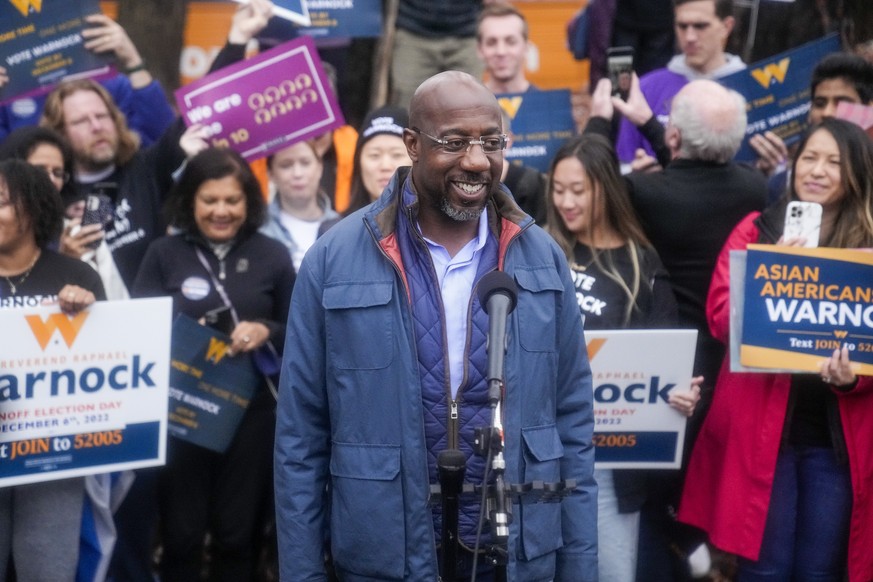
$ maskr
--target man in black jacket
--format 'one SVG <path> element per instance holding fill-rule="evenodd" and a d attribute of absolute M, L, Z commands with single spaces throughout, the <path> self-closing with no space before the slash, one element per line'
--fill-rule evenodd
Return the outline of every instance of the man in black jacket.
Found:
<path fill-rule="evenodd" d="M 694 374 L 705 376 L 698 411 L 690 420 L 686 435 L 685 454 L 689 453 L 712 396 L 713 386 L 726 352 L 725 346 L 710 335 L 706 317 L 706 302 L 710 281 L 720 250 L 735 225 L 748 214 L 764 209 L 767 189 L 765 177 L 755 168 L 732 161 L 745 135 L 746 109 L 743 97 L 713 81 L 699 80 L 688 83 L 672 100 L 669 122 L 662 135 L 653 134 L 654 141 L 665 144 L 658 150 L 658 160 L 666 166 L 658 172 L 634 172 L 625 177 L 631 199 L 646 233 L 668 271 L 679 309 L 679 327 L 698 329 Z M 668 473 L 658 477 L 650 476 L 649 497 L 643 509 L 639 563 L 648 565 L 638 570 L 638 580 L 674 580 L 665 543 L 667 538 L 691 555 L 703 540 L 702 536 L 675 526 L 665 507 L 674 507 L 681 489 L 681 475 Z M 640 121 L 654 119 L 644 101 L 633 97 L 640 89 L 635 78 L 628 103 L 620 103 L 610 97 L 609 81 L 603 79 L 593 95 L 592 108 L 593 117 L 585 131 L 608 134 L 613 105 L 626 116 Z M 707 554 L 700 569 L 700 574 L 709 569 Z M 689 555 L 689 568 L 694 575 L 697 569 Z"/>
<path fill-rule="evenodd" d="M 173 181 L 173 174 L 186 158 L 179 142 L 186 128 L 182 119 L 177 117 L 154 144 L 147 148 L 140 147 L 139 139 L 128 127 L 127 119 L 108 92 L 96 83 L 84 79 L 61 83 L 48 95 L 41 124 L 63 134 L 71 144 L 75 162 L 73 177 L 80 201 L 93 194 L 104 196 L 110 202 L 111 216 L 102 229 L 97 225 L 78 226 L 74 222 L 64 230 L 60 242 L 60 252 L 80 259 L 90 251 L 89 245 L 104 238 L 126 289 L 131 286 L 148 245 L 166 232 L 162 208 Z M 226 44 L 212 63 L 211 72 L 243 59 L 246 43 L 262 30 L 271 16 L 272 4 L 263 0 L 248 4 L 235 13 Z M 78 217 L 82 213 L 81 209 L 71 211 L 71 217 Z M 77 200 L 65 200 L 68 205 Z"/>
<path fill-rule="evenodd" d="M 733 227 L 750 212 L 763 209 L 766 199 L 766 179 L 753 167 L 732 162 L 745 134 L 746 122 L 745 99 L 713 81 L 701 80 L 689 83 L 674 98 L 664 139 L 673 159 L 662 171 L 654 173 L 633 173 L 628 176 L 631 199 L 647 234 L 668 270 L 678 305 L 680 327 L 698 329 L 694 375 L 704 375 L 698 414 L 690 420 L 686 440 L 686 454 L 689 452 L 712 398 L 714 383 L 726 352 L 725 346 L 710 334 L 706 318 L 706 301 L 709 285 L 719 252 Z M 648 515 L 659 499 L 669 504 L 679 492 L 679 484 L 669 477 L 662 482 L 660 494 L 653 492 L 649 508 L 643 510 Z M 690 535 L 691 539 L 681 543 L 690 554 L 700 540 L 680 528 L 669 535 L 680 541 L 683 535 Z"/>
<path fill-rule="evenodd" d="M 669 272 L 679 306 L 679 317 L 681 326 L 697 328 L 699 333 L 695 375 L 705 375 L 705 384 L 711 388 L 724 356 L 724 346 L 710 335 L 705 314 L 706 298 L 712 273 L 720 250 L 734 226 L 750 212 L 763 209 L 766 198 L 766 181 L 755 168 L 732 162 L 745 134 L 746 120 L 745 99 L 713 81 L 700 80 L 689 83 L 674 98 L 664 138 L 673 158 L 663 171 L 652 173 L 632 173 L 628 177 L 631 198 L 646 232 Z"/>
<path fill-rule="evenodd" d="M 110 95 L 101 85 L 87 79 L 62 82 L 47 98 L 41 124 L 64 135 L 71 144 L 75 162 L 74 179 L 79 200 L 84 200 L 90 195 L 102 196 L 109 206 L 111 216 L 105 224 L 84 226 L 68 225 L 61 238 L 61 252 L 79 258 L 90 250 L 89 245 L 105 239 L 124 284 L 129 289 L 149 242 L 165 233 L 166 226 L 161 215 L 161 206 L 172 182 L 172 173 L 184 161 L 184 155 L 178 143 L 185 126 L 179 119 L 167 129 L 159 140 L 148 149 L 141 149 L 136 135 L 128 128 L 126 119 Z M 75 203 L 76 199 L 64 201 L 69 206 Z M 79 214 L 82 209 L 68 213 Z"/>

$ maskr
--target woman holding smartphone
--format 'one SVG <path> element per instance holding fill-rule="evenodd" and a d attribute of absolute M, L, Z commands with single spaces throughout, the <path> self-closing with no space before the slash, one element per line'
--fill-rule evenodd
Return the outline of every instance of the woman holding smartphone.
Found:
<path fill-rule="evenodd" d="M 847 573 L 851 582 L 873 580 L 873 403 L 873 379 L 857 377 L 851 367 L 848 348 L 844 347 L 823 360 L 819 374 L 733 373 L 726 361 L 719 376 L 712 405 L 692 453 L 678 519 L 706 530 L 715 546 L 740 556 L 739 581 L 825 580 L 842 581 Z M 793 181 L 787 199 L 761 213 L 751 214 L 734 229 L 723 249 L 712 280 L 707 303 L 708 320 L 713 336 L 729 341 L 729 252 L 754 243 L 803 246 L 803 237 L 782 237 L 788 201 L 818 202 L 822 208 L 820 247 L 873 248 L 873 142 L 859 127 L 841 120 L 827 119 L 807 133 L 792 164 Z"/>

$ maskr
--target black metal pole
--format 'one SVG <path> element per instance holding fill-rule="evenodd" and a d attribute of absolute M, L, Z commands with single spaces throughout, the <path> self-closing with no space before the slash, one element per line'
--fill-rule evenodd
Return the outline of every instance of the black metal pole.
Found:
<path fill-rule="evenodd" d="M 437 464 L 440 484 L 442 515 L 441 542 L 441 555 L 440 568 L 442 580 L 446 582 L 457 582 L 457 558 L 459 547 L 458 515 L 459 507 L 459 498 L 462 490 L 466 466 L 466 457 L 462 452 L 456 449 L 448 449 L 440 452 Z"/>

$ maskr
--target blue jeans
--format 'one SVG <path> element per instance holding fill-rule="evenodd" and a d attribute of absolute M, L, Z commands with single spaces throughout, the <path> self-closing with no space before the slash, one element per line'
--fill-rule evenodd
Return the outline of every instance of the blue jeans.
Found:
<path fill-rule="evenodd" d="M 790 447 L 779 454 L 759 561 L 740 560 L 739 582 L 778 581 L 842 581 L 846 566 L 850 515 L 852 507 L 852 490 L 848 465 L 838 465 L 833 449 L 812 447 Z"/>
<path fill-rule="evenodd" d="M 637 565 L 637 555 L 640 524 L 640 512 L 620 513 L 618 507 L 618 498 L 616 494 L 612 469 L 595 469 L 594 475 L 598 485 L 598 560 L 599 582 L 634 582 Z"/>

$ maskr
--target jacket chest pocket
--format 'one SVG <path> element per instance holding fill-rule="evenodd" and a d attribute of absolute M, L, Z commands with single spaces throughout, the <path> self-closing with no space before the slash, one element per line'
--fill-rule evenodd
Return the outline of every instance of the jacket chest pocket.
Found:
<path fill-rule="evenodd" d="M 392 316 L 395 306 L 390 305 L 393 294 L 393 282 L 336 283 L 326 287 L 323 294 L 322 305 L 325 310 L 326 324 L 326 335 L 329 364 L 341 369 L 354 370 L 372 370 L 385 368 L 392 362 L 394 349 L 392 323 L 397 319 Z"/>
<path fill-rule="evenodd" d="M 558 295 L 564 291 L 559 275 L 553 268 L 543 267 L 544 268 L 518 269 L 513 273 L 519 289 L 518 308 L 519 328 L 522 332 L 519 339 L 522 348 L 531 352 L 553 352 L 557 351 L 556 340 L 556 310 Z"/>

